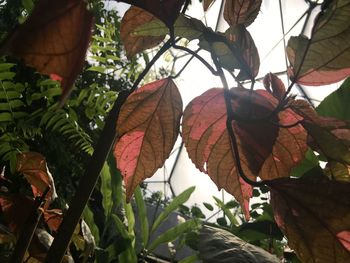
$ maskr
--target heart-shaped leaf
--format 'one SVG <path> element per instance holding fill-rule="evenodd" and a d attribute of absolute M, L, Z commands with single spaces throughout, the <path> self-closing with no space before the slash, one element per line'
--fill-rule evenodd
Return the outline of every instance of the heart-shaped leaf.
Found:
<path fill-rule="evenodd" d="M 93 21 L 93 16 L 87 9 L 85 0 L 38 0 L 33 11 L 25 23 L 16 30 L 5 44 L 2 50 L 4 52 L 9 53 L 21 58 L 28 64 L 36 68 L 40 73 L 49 75 L 58 76 L 62 79 L 61 83 L 63 88 L 62 101 L 67 97 L 77 76 L 80 72 L 83 66 L 85 56 L 90 40 Z"/>
<path fill-rule="evenodd" d="M 134 6 L 133 6 L 125 13 L 121 22 L 120 31 L 121 39 L 123 43 L 126 50 L 127 56 L 130 59 L 136 54 L 149 48 L 157 46 L 164 38 L 166 34 L 159 36 L 155 37 L 151 36 L 137 36 L 133 35 L 133 31 L 138 27 L 152 21 L 157 20 L 153 15 L 142 9 Z"/>
<path fill-rule="evenodd" d="M 142 87 L 130 95 L 122 107 L 117 124 L 117 133 L 118 139 L 114 149 L 114 153 L 118 168 L 121 172 L 125 182 L 127 199 L 129 201 L 137 185 L 143 180 L 151 176 L 162 166 L 169 155 L 173 147 L 178 135 L 181 115 L 182 115 L 182 102 L 180 94 L 175 84 L 171 79 L 168 78 L 153 82 Z"/>
<path fill-rule="evenodd" d="M 249 200 L 252 195 L 252 187 L 243 181 L 239 175 L 231 148 L 230 139 L 226 127 L 226 121 L 227 117 L 223 89 L 215 88 L 207 91 L 192 101 L 186 108 L 183 119 L 183 139 L 190 158 L 199 170 L 207 173 L 219 189 L 223 188 L 234 196 L 241 205 L 247 218 L 249 218 Z M 288 176 L 291 169 L 301 161 L 307 148 L 306 143 L 306 131 L 298 124 L 290 128 L 279 128 L 276 124 L 289 124 L 299 120 L 301 117 L 289 110 L 285 110 L 274 118 L 274 124 L 267 122 L 253 122 L 234 121 L 233 126 L 240 155 L 240 160 L 243 171 L 253 181 L 258 176 L 265 180 Z M 233 109 L 242 118 L 267 116 L 277 104 L 277 100 L 265 91 L 253 92 L 252 97 L 249 90 L 236 88 L 231 90 Z"/>
<path fill-rule="evenodd" d="M 226 21 L 230 26 L 234 25 L 243 24 L 246 26 L 248 26 L 254 21 L 258 14 L 261 6 L 262 0 L 226 0 L 225 4 L 224 13 L 224 18 Z"/>
<path fill-rule="evenodd" d="M 297 77 L 297 82 L 305 85 L 316 86 L 329 84 L 337 82 L 347 77 L 350 73 L 350 44 L 349 40 L 350 36 L 350 24 L 348 19 L 350 15 L 350 6 L 348 0 L 335 0 L 330 2 L 327 8 L 315 25 L 315 29 L 311 41 L 303 36 L 293 37 L 289 40 L 287 50 L 288 57 L 292 67 L 290 73 L 292 78 Z M 307 47 L 308 47 L 306 57 L 304 54 Z"/>
<path fill-rule="evenodd" d="M 350 193 L 350 184 L 326 180 L 324 181 L 303 178 L 297 179 L 285 178 L 271 181 L 267 183 L 271 190 L 271 201 L 273 208 L 276 222 L 287 237 L 289 246 L 295 251 L 302 262 L 318 262 L 322 263 L 339 262 L 350 262 L 350 201 L 349 197 Z"/>

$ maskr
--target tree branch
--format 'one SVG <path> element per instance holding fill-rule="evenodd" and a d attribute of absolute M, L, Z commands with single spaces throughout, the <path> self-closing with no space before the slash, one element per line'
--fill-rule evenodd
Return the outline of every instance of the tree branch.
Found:
<path fill-rule="evenodd" d="M 101 133 L 100 137 L 93 154 L 86 168 L 85 172 L 81 178 L 76 193 L 68 210 L 61 224 L 57 234 L 50 248 L 45 261 L 47 263 L 60 263 L 66 251 L 75 228 L 78 223 L 84 209 L 96 184 L 101 170 L 107 156 L 114 141 L 116 132 L 116 121 L 118 118 L 121 107 L 129 95 L 134 91 L 155 62 L 171 47 L 171 40 L 168 40 L 163 46 L 145 68 L 136 81 L 130 90 L 120 92 L 116 100 L 112 109 L 108 115 L 105 126 Z"/>

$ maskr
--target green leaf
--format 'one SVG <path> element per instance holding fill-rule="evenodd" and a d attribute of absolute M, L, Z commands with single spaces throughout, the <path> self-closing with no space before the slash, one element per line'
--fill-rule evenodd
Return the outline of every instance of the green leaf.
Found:
<path fill-rule="evenodd" d="M 105 67 L 99 66 L 92 66 L 90 67 L 86 70 L 91 71 L 98 72 L 104 74 L 105 74 Z"/>
<path fill-rule="evenodd" d="M 348 104 L 350 100 L 350 78 L 347 78 L 342 84 L 339 89 L 338 89 L 329 95 L 320 103 L 316 109 L 316 110 L 321 116 L 330 117 L 334 117 L 338 119 L 350 121 L 350 107 L 348 107 Z"/>
<path fill-rule="evenodd" d="M 148 248 L 149 251 L 153 251 L 158 245 L 176 240 L 179 236 L 191 230 L 196 227 L 197 223 L 195 219 L 192 219 L 185 222 L 175 226 L 171 228 L 162 234 L 157 237 L 156 239 L 152 241 Z"/>
<path fill-rule="evenodd" d="M 148 242 L 149 236 L 149 226 L 147 214 L 146 207 L 142 194 L 140 187 L 138 186 L 135 190 L 134 196 L 135 194 L 135 200 L 138 210 L 138 214 L 141 226 L 142 239 L 143 241 L 144 246 L 146 246 Z"/>
<path fill-rule="evenodd" d="M 8 122 L 12 121 L 12 115 L 8 112 L 3 112 L 1 113 L 0 114 L 0 122 Z"/>
<path fill-rule="evenodd" d="M 208 203 L 204 202 L 203 201 L 203 205 L 210 211 L 213 211 L 214 209 L 212 205 Z"/>
<path fill-rule="evenodd" d="M 301 163 L 298 166 L 294 167 L 292 171 L 291 172 L 291 176 L 295 177 L 299 177 L 301 176 L 315 167 L 319 165 L 319 162 L 318 158 L 313 151 L 309 148 L 305 155 L 305 157 Z"/>
<path fill-rule="evenodd" d="M 238 226 L 239 224 L 239 223 L 234 215 L 230 210 L 230 209 L 226 207 L 224 203 L 219 199 L 217 197 L 213 196 L 213 197 L 215 200 L 218 206 L 222 209 L 232 225 L 234 226 Z"/>
<path fill-rule="evenodd" d="M 93 213 L 88 206 L 86 206 L 83 212 L 83 217 L 85 221 L 88 225 L 90 229 L 92 234 L 94 237 L 96 244 L 100 244 L 99 243 L 100 234 L 99 236 L 99 230 L 96 224 L 95 225 L 94 217 Z"/>
<path fill-rule="evenodd" d="M 9 70 L 17 64 L 11 63 L 0 63 L 0 72 L 7 71 Z"/>
<path fill-rule="evenodd" d="M 179 208 L 179 206 L 183 204 L 188 200 L 195 189 L 195 186 L 192 186 L 173 199 L 171 203 L 164 208 L 164 209 L 157 218 L 153 224 L 151 229 L 151 233 L 153 233 L 166 218 L 168 217 L 170 213 Z"/>
<path fill-rule="evenodd" d="M 107 220 L 112 210 L 113 203 L 112 198 L 111 180 L 111 176 L 109 167 L 107 163 L 105 163 L 100 173 L 101 183 L 100 187 L 100 191 L 103 197 L 102 201 L 102 205 L 104 209 L 106 217 L 106 221 Z"/>
<path fill-rule="evenodd" d="M 27 11 L 29 13 L 33 10 L 34 4 L 32 0 L 22 0 L 22 4 L 23 6 Z"/>
<path fill-rule="evenodd" d="M 350 73 L 350 41 L 350 23 L 349 23 L 350 9 L 349 0 L 335 0 L 330 2 L 328 7 L 315 25 L 315 29 L 310 44 L 308 39 L 305 36 L 291 37 L 288 43 L 287 52 L 289 60 L 293 68 L 294 74 L 298 73 L 297 82 L 301 84 L 316 86 L 334 83 L 346 78 Z M 307 46 L 308 48 L 306 56 L 304 56 Z"/>
<path fill-rule="evenodd" d="M 12 80 L 16 74 L 13 72 L 0 72 L 0 80 Z"/>
<path fill-rule="evenodd" d="M 180 263 L 192 263 L 197 262 L 199 261 L 199 257 L 195 254 L 190 256 L 189 256 L 177 262 Z"/>

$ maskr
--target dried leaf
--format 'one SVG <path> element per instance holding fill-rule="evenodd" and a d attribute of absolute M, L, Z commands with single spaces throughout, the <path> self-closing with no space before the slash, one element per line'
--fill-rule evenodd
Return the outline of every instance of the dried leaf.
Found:
<path fill-rule="evenodd" d="M 117 162 L 117 166 L 123 175 L 126 186 L 126 194 L 129 201 L 137 185 L 144 179 L 152 176 L 164 163 L 171 151 L 178 136 L 180 119 L 182 112 L 182 102 L 180 94 L 174 82 L 170 79 L 163 79 L 151 83 L 144 86 L 129 96 L 123 106 L 118 120 L 117 129 L 118 140 L 114 149 L 114 154 Z"/>
<path fill-rule="evenodd" d="M 203 0 L 203 7 L 204 11 L 206 11 L 212 6 L 215 1 L 216 0 Z"/>
<path fill-rule="evenodd" d="M 38 0 L 33 11 L 25 23 L 19 27 L 8 40 L 3 48 L 2 52 L 9 53 L 21 58 L 28 64 L 36 68 L 40 73 L 49 75 L 53 74 L 63 79 L 61 83 L 63 89 L 62 100 L 64 100 L 69 94 L 75 79 L 82 69 L 91 35 L 93 20 L 92 14 L 88 11 L 84 0 Z"/>
<path fill-rule="evenodd" d="M 24 176 L 30 184 L 32 188 L 33 194 L 35 197 L 43 194 L 48 187 L 51 187 L 47 195 L 47 200 L 52 200 L 57 197 L 54 183 L 53 178 L 48 170 L 46 162 L 44 157 L 40 153 L 32 152 L 28 152 L 24 153 L 18 155 L 17 160 L 17 165 L 16 170 L 24 175 Z"/>
<path fill-rule="evenodd" d="M 171 28 L 176 20 L 180 13 L 181 8 L 185 1 L 186 0 L 169 0 L 164 2 L 160 2 L 152 0 L 121 0 L 121 2 L 123 2 L 136 6 L 145 10 L 152 14 L 165 23 L 167 27 Z"/>
<path fill-rule="evenodd" d="M 321 263 L 340 262 L 350 262 L 349 242 L 350 216 L 350 185 L 347 183 L 341 183 L 326 180 L 322 181 L 303 178 L 299 179 L 293 179 L 289 178 L 275 180 L 268 182 L 271 192 L 271 201 L 273 208 L 276 221 L 279 226 L 286 236 L 290 247 L 295 250 L 302 262 L 317 262 Z"/>
<path fill-rule="evenodd" d="M 286 90 L 284 84 L 276 75 L 272 73 L 267 73 L 269 74 L 266 74 L 263 81 L 265 89 L 275 97 L 279 100 L 281 100 L 284 96 L 286 92 Z"/>
<path fill-rule="evenodd" d="M 227 117 L 223 89 L 215 88 L 209 90 L 193 100 L 186 108 L 183 119 L 183 139 L 190 158 L 199 170 L 207 173 L 219 189 L 223 188 L 234 196 L 243 208 L 244 213 L 249 219 L 249 200 L 252 195 L 252 188 L 240 178 L 231 149 L 230 140 L 226 127 Z M 253 122 L 234 121 L 233 126 L 240 155 L 240 160 L 243 171 L 253 181 L 258 176 L 264 179 L 270 179 L 289 176 L 289 171 L 301 161 L 307 148 L 306 143 L 306 134 L 303 128 L 298 124 L 291 128 L 280 128 L 274 124 L 266 122 Z M 233 109 L 241 118 L 266 116 L 273 110 L 278 101 L 265 91 L 255 92 L 250 96 L 249 90 L 236 88 L 231 90 Z M 300 116 L 287 110 L 280 113 L 274 120 L 278 124 L 287 124 L 299 120 Z"/>
<path fill-rule="evenodd" d="M 126 50 L 127 56 L 129 59 L 138 53 L 147 49 L 157 46 L 164 38 L 166 34 L 159 36 L 155 37 L 149 36 L 137 36 L 133 35 L 134 30 L 140 26 L 145 24 L 156 20 L 160 21 L 151 14 L 144 10 L 140 8 L 132 6 L 124 15 L 121 24 L 120 33 L 122 41 Z"/>
<path fill-rule="evenodd" d="M 291 38 L 288 43 L 287 51 L 288 57 L 292 67 L 290 71 L 291 78 L 295 78 L 295 74 L 299 73 L 297 77 L 297 82 L 304 85 L 316 86 L 329 84 L 337 82 L 347 77 L 350 73 L 350 42 L 348 41 L 350 37 L 350 24 L 348 20 L 350 13 L 350 6 L 348 0 L 335 0 L 330 2 L 328 7 L 315 25 L 315 29 L 310 43 L 306 37 L 300 36 Z M 309 47 L 305 58 L 304 54 L 307 47 Z"/>
<path fill-rule="evenodd" d="M 259 13 L 262 1 L 263 0 L 226 0 L 225 4 L 224 13 L 224 18 L 229 25 L 231 26 L 240 24 L 244 24 L 245 26 L 249 26 L 255 19 Z"/>

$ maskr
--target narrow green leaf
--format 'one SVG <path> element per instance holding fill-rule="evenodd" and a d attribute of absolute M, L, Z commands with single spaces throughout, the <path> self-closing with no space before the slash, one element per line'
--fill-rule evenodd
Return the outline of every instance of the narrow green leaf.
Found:
<path fill-rule="evenodd" d="M 12 117 L 10 113 L 8 112 L 4 112 L 0 113 L 0 122 L 10 122 L 12 119 Z"/>
<path fill-rule="evenodd" d="M 117 215 L 113 214 L 110 215 L 110 216 L 119 234 L 125 239 L 130 239 L 130 236 L 126 227 Z"/>
<path fill-rule="evenodd" d="M 99 66 L 92 66 L 90 67 L 86 70 L 91 71 L 98 72 L 104 74 L 105 74 L 105 67 Z"/>
<path fill-rule="evenodd" d="M 11 69 L 11 68 L 15 66 L 15 64 L 13 63 L 0 63 L 0 69 L 1 73 L 3 71 L 7 71 Z"/>
<path fill-rule="evenodd" d="M 185 222 L 175 226 L 171 228 L 162 234 L 158 236 L 155 240 L 154 239 L 148 247 L 148 251 L 153 251 L 158 245 L 176 240 L 179 236 L 196 227 L 197 222 L 193 219 L 192 219 Z"/>
<path fill-rule="evenodd" d="M 234 226 L 238 226 L 239 224 L 239 223 L 235 216 L 234 215 L 225 205 L 221 200 L 214 196 L 213 197 L 215 200 L 218 206 L 222 209 L 232 225 Z"/>
<path fill-rule="evenodd" d="M 177 262 L 180 263 L 190 263 L 197 262 L 199 261 L 199 257 L 195 254 L 190 256 L 189 256 Z"/>
<path fill-rule="evenodd" d="M 106 219 L 108 218 L 112 210 L 113 202 L 112 197 L 111 180 L 111 176 L 109 167 L 107 163 L 105 163 L 100 173 L 101 183 L 100 187 L 100 191 L 103 197 L 102 201 L 102 205 L 104 209 L 106 217 Z"/>
<path fill-rule="evenodd" d="M 13 78 L 16 74 L 13 72 L 0 72 L 0 80 L 12 80 Z"/>
<path fill-rule="evenodd" d="M 212 205 L 208 203 L 204 202 L 203 201 L 203 205 L 210 211 L 213 211 L 214 209 Z"/>
<path fill-rule="evenodd" d="M 167 206 L 164 209 L 161 213 L 157 218 L 153 224 L 151 229 L 151 233 L 153 233 L 159 226 L 169 215 L 172 212 L 177 209 L 177 208 L 188 200 L 195 189 L 195 186 L 192 186 L 173 199 L 171 203 Z"/>
<path fill-rule="evenodd" d="M 93 213 L 88 206 L 86 206 L 83 212 L 83 216 L 85 221 L 89 227 L 91 231 L 91 232 L 94 237 L 96 244 L 100 244 L 99 243 L 100 234 L 99 236 L 99 230 L 96 224 L 95 225 L 94 217 Z"/>
<path fill-rule="evenodd" d="M 147 214 L 146 207 L 142 194 L 140 187 L 138 186 L 135 190 L 135 194 L 134 192 L 135 197 L 135 201 L 137 206 L 138 212 L 141 228 L 142 238 L 144 246 L 146 246 L 148 242 L 149 236 L 149 226 Z"/>

